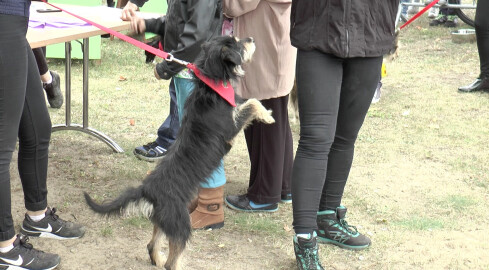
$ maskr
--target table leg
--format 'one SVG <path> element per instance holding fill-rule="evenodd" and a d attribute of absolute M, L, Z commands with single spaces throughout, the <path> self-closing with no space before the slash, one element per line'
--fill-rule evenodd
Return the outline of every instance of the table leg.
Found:
<path fill-rule="evenodd" d="M 105 134 L 94 129 L 88 126 L 88 79 L 89 57 L 89 39 L 85 38 L 82 45 L 83 47 L 83 106 L 83 125 L 75 124 L 71 124 L 71 42 L 65 42 L 65 58 L 66 80 L 65 84 L 66 90 L 65 94 L 66 98 L 65 106 L 66 114 L 65 124 L 53 125 L 52 132 L 63 130 L 74 130 L 83 132 L 95 137 L 109 145 L 114 151 L 120 153 L 124 151 L 118 144 Z"/>

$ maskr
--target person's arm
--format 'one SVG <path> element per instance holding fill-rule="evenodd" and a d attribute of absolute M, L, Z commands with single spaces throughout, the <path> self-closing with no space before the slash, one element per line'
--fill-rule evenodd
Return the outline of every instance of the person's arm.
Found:
<path fill-rule="evenodd" d="M 146 32 L 150 32 L 158 35 L 163 38 L 165 34 L 165 26 L 166 16 L 162 16 L 162 17 L 154 19 L 145 19 Z"/>
<path fill-rule="evenodd" d="M 212 28 L 217 26 L 215 25 L 216 1 L 202 0 L 189 0 L 187 3 L 187 10 L 192 12 L 188 14 L 188 19 L 182 32 L 179 37 L 177 49 L 170 52 L 175 58 L 189 62 L 193 62 L 201 51 L 201 45 L 206 41 L 209 31 L 215 31 L 217 30 Z M 185 67 L 175 62 L 164 61 L 156 65 L 156 71 L 160 78 L 165 79 L 169 79 L 182 70 Z"/>

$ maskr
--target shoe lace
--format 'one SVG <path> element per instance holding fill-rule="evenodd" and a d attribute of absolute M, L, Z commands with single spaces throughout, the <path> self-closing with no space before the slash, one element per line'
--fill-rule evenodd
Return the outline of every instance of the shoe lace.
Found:
<path fill-rule="evenodd" d="M 320 262 L 319 262 L 317 250 L 314 248 L 305 248 L 304 251 L 305 262 L 307 265 L 307 269 L 320 269 Z"/>
<path fill-rule="evenodd" d="M 56 208 L 52 208 L 51 211 L 50 215 L 53 220 L 58 220 L 59 218 L 59 217 L 56 213 L 57 209 Z"/>
<path fill-rule="evenodd" d="M 33 245 L 29 243 L 29 237 L 27 236 L 21 235 L 19 238 L 19 244 L 23 247 L 29 250 L 32 250 L 33 249 Z"/>
<path fill-rule="evenodd" d="M 339 219 L 339 222 L 342 227 L 349 233 L 351 234 L 355 234 L 359 232 L 358 231 L 356 227 L 357 226 L 349 225 L 345 219 Z"/>
<path fill-rule="evenodd" d="M 152 141 L 154 142 L 151 142 L 147 144 L 143 145 L 143 148 L 148 149 L 154 148 L 158 146 L 158 143 L 156 141 Z"/>

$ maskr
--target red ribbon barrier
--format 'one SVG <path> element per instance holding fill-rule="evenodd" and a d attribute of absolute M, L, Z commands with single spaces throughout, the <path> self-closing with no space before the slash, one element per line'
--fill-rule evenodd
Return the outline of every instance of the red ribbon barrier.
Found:
<path fill-rule="evenodd" d="M 424 13 L 429 9 L 435 5 L 435 4 L 439 2 L 439 0 L 434 0 L 420 11 L 416 14 L 399 28 L 402 29 L 411 23 Z"/>

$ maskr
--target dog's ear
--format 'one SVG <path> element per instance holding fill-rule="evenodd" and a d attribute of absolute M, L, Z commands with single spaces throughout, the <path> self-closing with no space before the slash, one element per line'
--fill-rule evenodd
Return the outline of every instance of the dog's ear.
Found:
<path fill-rule="evenodd" d="M 224 45 L 221 51 L 221 56 L 224 61 L 227 61 L 232 63 L 237 66 L 240 65 L 241 65 L 242 62 L 241 55 L 235 51 Z"/>

